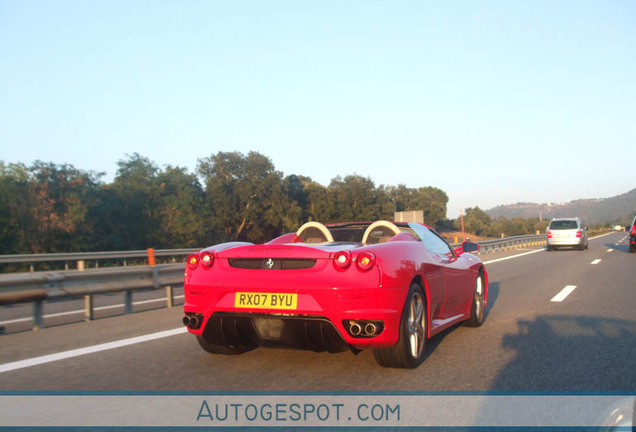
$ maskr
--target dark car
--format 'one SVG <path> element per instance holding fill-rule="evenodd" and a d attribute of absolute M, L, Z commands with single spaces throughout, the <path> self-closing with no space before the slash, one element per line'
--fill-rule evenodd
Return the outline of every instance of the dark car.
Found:
<path fill-rule="evenodd" d="M 636 218 L 635 216 L 630 226 L 626 227 L 629 234 L 629 241 L 630 243 L 629 248 L 629 252 L 636 252 Z"/>

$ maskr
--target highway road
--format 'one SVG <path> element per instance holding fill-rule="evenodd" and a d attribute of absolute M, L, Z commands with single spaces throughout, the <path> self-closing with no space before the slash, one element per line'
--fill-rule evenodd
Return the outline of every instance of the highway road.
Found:
<path fill-rule="evenodd" d="M 287 391 L 630 391 L 636 390 L 636 370 L 634 363 L 636 344 L 636 254 L 629 254 L 625 233 L 616 232 L 591 239 L 588 251 L 567 250 L 547 252 L 543 249 L 510 252 L 505 255 L 482 255 L 491 280 L 486 322 L 481 328 L 454 327 L 429 341 L 426 361 L 415 370 L 386 369 L 376 365 L 371 352 L 334 354 L 275 349 L 258 349 L 239 356 L 208 355 L 181 326 L 182 308 L 156 308 L 151 301 L 137 307 L 140 312 L 123 315 L 114 308 L 104 309 L 103 317 L 89 322 L 81 321 L 81 315 L 47 318 L 47 327 L 36 331 L 26 331 L 28 321 L 19 321 L 19 312 L 28 315 L 29 308 L 1 309 L 0 321 L 6 321 L 7 334 L 0 335 L 0 391 Z"/>

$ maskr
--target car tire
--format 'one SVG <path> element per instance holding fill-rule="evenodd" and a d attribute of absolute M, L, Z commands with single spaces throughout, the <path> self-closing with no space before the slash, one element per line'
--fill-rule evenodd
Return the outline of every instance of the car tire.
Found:
<path fill-rule="evenodd" d="M 206 351 L 213 354 L 236 355 L 241 354 L 249 350 L 248 348 L 240 346 L 224 346 L 214 345 L 210 343 L 202 336 L 197 336 L 197 339 L 201 347 Z"/>
<path fill-rule="evenodd" d="M 373 350 L 374 356 L 377 363 L 383 367 L 404 368 L 414 368 L 420 365 L 425 358 L 427 331 L 428 322 L 427 317 L 426 302 L 423 290 L 419 284 L 413 282 L 407 296 L 402 314 L 400 325 L 399 339 L 397 344 L 390 347 L 380 348 Z"/>
<path fill-rule="evenodd" d="M 629 253 L 633 253 L 636 252 L 636 247 L 635 247 L 631 245 L 630 245 L 629 249 Z"/>
<path fill-rule="evenodd" d="M 483 324 L 485 316 L 485 312 L 487 304 L 486 289 L 487 289 L 483 275 L 480 271 L 475 281 L 475 285 L 473 297 L 470 311 L 471 315 L 469 319 L 464 324 L 470 327 L 479 327 Z"/>

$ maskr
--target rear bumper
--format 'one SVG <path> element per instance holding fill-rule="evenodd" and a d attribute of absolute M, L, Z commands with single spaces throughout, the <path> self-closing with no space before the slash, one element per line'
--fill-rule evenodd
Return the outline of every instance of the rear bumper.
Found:
<path fill-rule="evenodd" d="M 253 314 L 219 312 L 212 315 L 207 321 L 203 335 L 206 340 L 213 345 L 226 346 L 242 346 L 250 348 L 265 346 L 304 349 L 319 352 L 326 351 L 334 353 L 349 350 L 350 347 L 330 321 L 320 317 L 296 317 Z"/>
<path fill-rule="evenodd" d="M 402 312 L 409 288 L 353 288 L 341 289 L 325 287 L 321 289 L 299 289 L 292 291 L 298 294 L 298 306 L 296 310 L 278 310 L 234 308 L 235 290 L 217 290 L 206 286 L 186 285 L 186 302 L 183 309 L 186 314 L 202 314 L 202 325 L 197 329 L 187 329 L 193 334 L 202 335 L 211 343 L 217 345 L 274 346 L 336 352 L 352 348 L 358 349 L 388 347 L 397 343 Z M 364 320 L 383 323 L 381 331 L 372 337 L 353 336 L 346 325 L 351 320 Z M 276 331 L 268 332 L 258 328 L 266 320 Z M 293 292 L 289 290 L 274 289 L 260 292 Z"/>
<path fill-rule="evenodd" d="M 547 240 L 547 245 L 553 247 L 582 247 L 585 243 L 585 239 L 575 239 L 565 238 L 563 239 L 553 238 Z"/>

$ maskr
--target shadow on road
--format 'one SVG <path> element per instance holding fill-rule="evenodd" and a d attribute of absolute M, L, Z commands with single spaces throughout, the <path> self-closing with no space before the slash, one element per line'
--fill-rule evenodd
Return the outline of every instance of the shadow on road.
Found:
<path fill-rule="evenodd" d="M 485 320 L 487 320 L 489 315 L 491 311 L 494 307 L 496 303 L 499 296 L 500 290 L 500 282 L 495 282 L 489 281 L 488 286 L 488 290 L 487 307 L 485 311 Z"/>
<path fill-rule="evenodd" d="M 621 320 L 581 316 L 540 316 L 532 321 L 518 321 L 518 333 L 505 335 L 503 341 L 503 349 L 516 349 L 516 356 L 497 377 L 491 386 L 493 391 L 634 391 L 636 387 L 636 367 L 634 367 L 634 353 L 636 353 L 636 322 Z"/>

